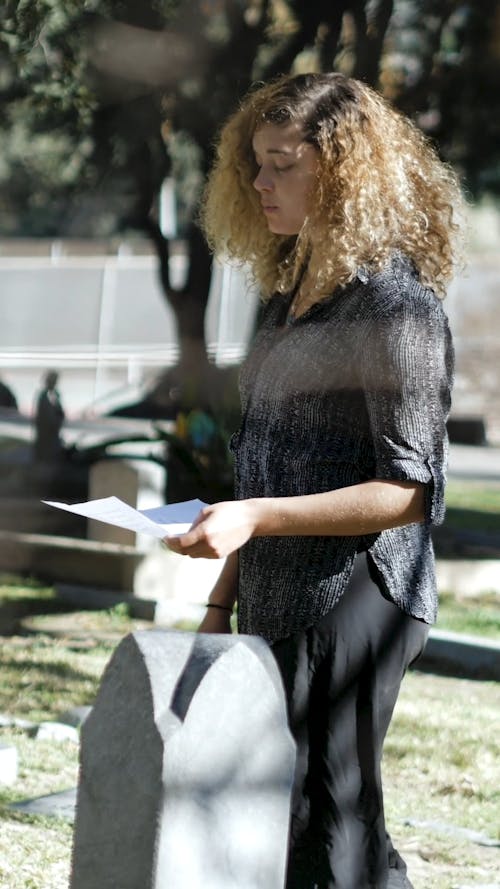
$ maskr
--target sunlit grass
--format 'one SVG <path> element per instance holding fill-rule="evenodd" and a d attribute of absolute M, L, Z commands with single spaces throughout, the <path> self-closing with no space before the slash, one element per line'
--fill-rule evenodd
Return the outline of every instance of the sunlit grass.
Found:
<path fill-rule="evenodd" d="M 459 597 L 450 592 L 442 592 L 440 596 L 437 628 L 442 629 L 500 640 L 500 594 L 493 592 L 474 595 Z"/>
<path fill-rule="evenodd" d="M 500 517 L 500 482 L 490 482 L 487 486 L 483 481 L 467 480 L 468 481 L 452 479 L 447 482 L 446 491 L 446 505 L 451 508 L 479 511 L 496 514 Z"/>
<path fill-rule="evenodd" d="M 21 578 L 17 576 L 3 573 L 0 573 L 0 603 L 3 601 L 16 601 L 28 599 L 38 599 L 46 601 L 55 598 L 55 593 L 53 587 L 42 583 L 35 578 L 29 577 Z"/>
<path fill-rule="evenodd" d="M 500 699 L 499 684 L 427 675 L 411 672 L 405 679 L 385 746 L 383 766 L 387 820 L 390 831 L 404 857 L 408 859 L 409 871 L 415 889 L 452 889 L 458 885 L 495 883 L 498 873 L 499 849 L 480 846 L 470 840 L 442 832 L 438 828 L 464 828 L 481 833 L 492 839 L 500 839 L 498 816 L 500 804 L 500 744 L 496 724 Z M 419 826 L 404 824 L 411 819 L 423 823 Z"/>
<path fill-rule="evenodd" d="M 409 873 L 415 889 L 449 889 L 464 884 L 488 884 L 497 881 L 499 851 L 425 826 L 409 826 L 407 820 L 469 828 L 493 838 L 498 837 L 500 762 L 498 723 L 500 693 L 498 684 L 421 674 L 414 670 L 407 674 L 386 743 L 383 766 L 387 823 L 395 843 L 409 863 Z M 93 704 L 105 665 L 122 637 L 142 624 L 130 619 L 125 605 L 106 612 L 82 612 L 64 617 L 65 632 L 53 635 L 54 615 L 32 618 L 33 635 L 0 637 L 0 712 L 36 722 L 55 719 L 73 706 Z M 27 731 L 0 727 L 0 742 L 16 745 L 20 766 L 18 782 L 12 787 L 0 787 L 0 885 L 6 889 L 67 889 L 73 827 L 65 820 L 29 816 L 8 809 L 8 803 L 76 786 L 78 750 L 71 742 L 36 741 Z M 500 532 L 500 485 L 489 486 L 451 481 L 447 489 L 448 523 L 452 527 Z M 498 638 L 500 634 L 499 597 L 493 593 L 461 599 L 451 593 L 441 595 L 438 628 Z M 0 576 L 0 601 L 53 600 L 53 589 L 34 580 Z"/>
<path fill-rule="evenodd" d="M 482 870 L 492 875 L 496 851 L 428 829 L 404 824 L 410 817 L 425 822 L 439 822 L 480 831 L 493 838 L 497 836 L 500 778 L 500 752 L 496 722 L 500 690 L 494 683 L 474 682 L 411 672 L 405 679 L 386 744 L 383 764 L 388 824 L 396 843 L 410 863 L 414 889 L 450 889 L 469 878 L 478 882 Z M 6 808 L 10 802 L 77 786 L 77 745 L 67 742 L 37 741 L 22 729 L 0 729 L 0 743 L 16 744 L 20 762 L 20 776 L 15 786 L 0 790 L 0 884 L 8 889 L 67 889 L 72 836 L 70 825 L 61 820 L 27 816 Z M 105 665 L 121 636 L 117 631 L 114 643 L 100 643 L 85 650 L 73 650 L 75 640 L 43 636 L 17 637 L 3 640 L 2 659 L 8 667 L 8 683 L 15 702 L 17 715 L 34 719 L 54 719 L 70 706 L 92 703 Z M 113 623 L 113 616 L 100 615 L 100 629 Z M 26 675 L 26 660 L 32 660 L 32 667 Z M 3 697 L 0 709 L 5 710 Z"/>
<path fill-rule="evenodd" d="M 486 486 L 483 482 L 456 480 L 449 480 L 446 489 L 446 510 L 445 526 L 462 530 L 481 531 L 492 535 L 498 532 L 500 540 L 500 483 L 492 482 Z"/>
<path fill-rule="evenodd" d="M 13 637 L 9 642 L 5 638 L 0 641 L 0 662 L 2 673 L 2 682 L 0 686 L 0 711 L 5 712 L 35 721 L 51 719 L 55 713 L 65 708 L 69 697 L 74 706 L 87 704 L 94 698 L 96 682 L 109 656 L 109 650 L 100 648 L 93 649 L 91 654 L 83 654 L 56 643 L 49 636 L 36 637 Z"/>

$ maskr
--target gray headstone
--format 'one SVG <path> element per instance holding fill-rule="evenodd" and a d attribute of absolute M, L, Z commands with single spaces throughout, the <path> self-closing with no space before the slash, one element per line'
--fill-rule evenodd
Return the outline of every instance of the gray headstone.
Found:
<path fill-rule="evenodd" d="M 82 727 L 81 764 L 70 889 L 282 889 L 285 875 L 290 799 L 296 748 L 287 727 L 285 700 L 278 669 L 268 645 L 252 636 L 211 635 L 152 630 L 128 635 L 118 646 L 105 672 L 93 709 Z"/>
<path fill-rule="evenodd" d="M 89 499 L 99 499 L 114 495 L 118 492 L 121 499 L 132 506 L 136 507 L 138 496 L 138 473 L 136 469 L 122 460 L 102 460 L 92 464 L 89 473 Z M 87 533 L 88 539 L 104 542 L 128 545 L 136 545 L 136 532 L 93 519 L 87 519 Z"/>

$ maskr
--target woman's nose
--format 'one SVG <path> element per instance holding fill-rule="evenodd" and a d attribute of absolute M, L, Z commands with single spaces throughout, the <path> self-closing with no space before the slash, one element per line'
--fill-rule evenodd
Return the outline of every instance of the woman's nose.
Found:
<path fill-rule="evenodd" d="M 273 184 L 268 174 L 264 174 L 263 168 L 260 168 L 253 182 L 253 186 L 258 192 L 265 191 L 269 191 L 273 189 Z"/>

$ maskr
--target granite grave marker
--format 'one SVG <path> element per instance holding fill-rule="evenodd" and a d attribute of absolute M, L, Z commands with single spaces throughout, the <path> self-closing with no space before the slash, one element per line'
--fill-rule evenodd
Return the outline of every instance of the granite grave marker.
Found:
<path fill-rule="evenodd" d="M 296 747 L 287 727 L 284 695 L 278 670 L 269 647 L 258 637 L 185 633 L 173 631 L 149 630 L 128 635 L 117 648 L 105 672 L 93 710 L 82 727 L 81 763 L 70 889 L 256 889 L 283 889 L 285 874 L 290 798 Z"/>

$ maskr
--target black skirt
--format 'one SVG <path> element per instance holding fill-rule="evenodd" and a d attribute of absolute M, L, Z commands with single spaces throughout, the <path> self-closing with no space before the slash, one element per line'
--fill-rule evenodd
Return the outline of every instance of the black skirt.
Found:
<path fill-rule="evenodd" d="M 286 889 L 411 889 L 404 862 L 394 849 L 385 829 L 381 776 L 382 747 L 405 671 L 424 649 L 429 626 L 404 613 L 384 595 L 381 583 L 365 552 L 357 555 L 350 582 L 340 601 L 319 623 L 305 631 L 273 644 L 272 648 L 282 675 L 287 699 L 290 727 L 297 745 L 297 758 L 291 814 L 288 869 Z"/>

